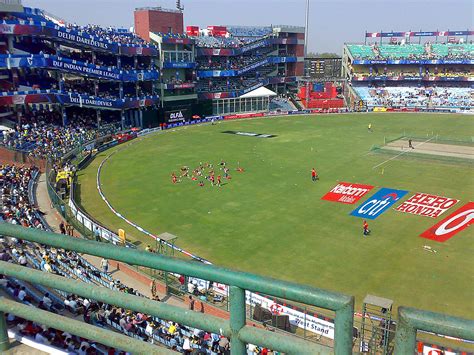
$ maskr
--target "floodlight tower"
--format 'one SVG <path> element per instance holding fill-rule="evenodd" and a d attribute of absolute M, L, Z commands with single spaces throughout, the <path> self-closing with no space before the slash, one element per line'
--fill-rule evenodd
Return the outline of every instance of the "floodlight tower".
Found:
<path fill-rule="evenodd" d="M 305 25 L 305 44 L 304 42 L 305 47 L 304 51 L 304 55 L 305 59 L 307 56 L 308 40 L 308 36 L 309 30 L 308 32 L 309 24 L 309 16 L 310 0 L 307 0 L 306 2 L 306 6 Z"/>
<path fill-rule="evenodd" d="M 308 77 L 309 66 L 306 60 L 308 51 L 308 38 L 309 30 L 308 32 L 309 22 L 309 14 L 310 0 L 306 0 L 306 4 L 305 23 L 305 29 L 304 48 L 304 60 L 305 58 L 304 65 L 305 63 L 304 71 L 304 75 Z"/>
<path fill-rule="evenodd" d="M 183 12 L 184 10 L 184 6 L 181 5 L 181 0 L 176 0 L 176 7 L 178 11 Z"/>

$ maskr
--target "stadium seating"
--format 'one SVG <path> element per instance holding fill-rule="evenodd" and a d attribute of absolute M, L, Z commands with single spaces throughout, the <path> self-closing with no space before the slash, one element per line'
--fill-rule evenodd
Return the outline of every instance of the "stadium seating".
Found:
<path fill-rule="evenodd" d="M 221 345 L 229 342 L 221 336 L 183 326 L 176 323 L 138 313 L 132 312 L 82 298 L 60 291 L 47 289 L 42 286 L 28 284 L 22 281 L 0 276 L 0 286 L 14 298 L 42 309 L 73 317 L 82 312 L 84 321 L 100 327 L 110 327 L 131 337 L 160 344 L 181 352 L 185 349 L 197 349 L 201 354 L 222 354 Z M 31 242 L 23 242 L 10 238 L 0 238 L 0 252 L 1 260 L 7 260 L 43 271 L 59 274 L 65 277 L 144 297 L 139 292 L 124 285 L 107 273 L 102 272 L 77 253 L 47 247 Z M 37 172 L 36 168 L 21 168 L 6 164 L 1 171 L 0 181 L 2 192 L 2 209 L 0 215 L 6 223 L 21 224 L 26 227 L 48 229 L 30 203 L 28 195 L 32 180 Z M 28 335 L 41 333 L 42 337 L 35 337 L 36 341 L 72 351 L 80 351 L 83 345 L 80 341 L 74 341 L 70 344 L 58 338 L 53 329 L 39 330 Z M 26 330 L 25 321 L 15 317 L 9 317 L 9 324 L 22 333 Z M 100 353 L 107 353 L 105 348 L 97 344 L 87 346 L 100 347 Z"/>
<path fill-rule="evenodd" d="M 291 111 L 296 110 L 296 107 L 286 98 L 280 97 L 278 97 L 271 100 L 269 106 L 270 111 Z"/>
<path fill-rule="evenodd" d="M 381 59 L 390 59 L 394 60 L 403 59 L 454 59 L 458 58 L 469 59 L 474 59 L 474 44 L 442 44 L 438 43 L 432 44 L 427 44 L 384 44 L 362 45 L 348 44 L 347 47 L 354 59 L 370 59 L 374 60 Z"/>
<path fill-rule="evenodd" d="M 407 86 L 385 87 L 378 88 L 360 87 L 354 87 L 362 100 L 366 101 L 368 106 L 407 107 L 430 108 L 436 107 L 441 108 L 470 108 L 474 107 L 474 101 L 472 98 L 474 94 L 474 90 L 470 88 L 448 87 L 417 87 Z"/>
<path fill-rule="evenodd" d="M 245 37 L 243 38 L 252 37 L 262 37 L 268 35 L 272 33 L 272 27 L 263 27 L 243 26 L 229 26 L 231 27 L 227 27 L 228 32 L 233 36 L 236 37 Z"/>
<path fill-rule="evenodd" d="M 26 152 L 31 156 L 42 158 L 50 158 L 57 159 L 73 149 L 95 138 L 111 134 L 117 131 L 117 127 L 115 123 L 103 124 L 99 130 L 96 126 L 97 120 L 95 116 L 86 111 L 81 115 L 74 115 L 72 124 L 62 128 L 61 121 L 61 114 L 56 111 L 48 111 L 40 110 L 31 112 L 23 115 L 21 124 L 17 124 L 12 130 L 3 130 L 3 135 L 0 144 L 8 148 Z"/>

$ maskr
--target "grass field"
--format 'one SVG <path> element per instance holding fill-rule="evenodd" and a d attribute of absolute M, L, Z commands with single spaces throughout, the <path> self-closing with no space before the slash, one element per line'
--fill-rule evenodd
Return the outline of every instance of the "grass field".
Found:
<path fill-rule="evenodd" d="M 443 244 L 421 238 L 419 234 L 467 202 L 474 200 L 474 170 L 472 165 L 402 157 L 394 159 L 376 170 L 372 168 L 392 156 L 368 153 L 373 145 L 383 145 L 384 137 L 395 138 L 407 133 L 428 139 L 434 134 L 462 139 L 474 137 L 473 117 L 458 115 L 404 114 L 371 114 L 367 115 L 337 115 L 301 116 L 222 122 L 217 125 L 192 126 L 149 136 L 124 149 L 124 145 L 102 153 L 79 175 L 80 201 L 85 210 L 114 230 L 124 228 L 132 239 L 142 241 L 142 246 L 152 243 L 148 237 L 140 233 L 112 214 L 97 193 L 95 181 L 99 163 L 114 150 L 121 149 L 102 168 L 103 191 L 114 207 L 129 219 L 154 233 L 169 232 L 179 236 L 178 245 L 219 265 L 293 281 L 354 295 L 358 306 L 367 293 L 393 299 L 397 305 L 405 305 L 474 318 L 474 230 L 471 226 Z M 408 190 L 407 199 L 413 192 L 423 192 L 460 199 L 460 203 L 437 219 L 400 213 L 392 208 L 370 223 L 371 235 L 367 239 L 362 237 L 362 219 L 348 215 L 354 208 L 377 190 L 372 191 L 358 203 L 350 205 L 320 200 L 339 181 Z M 222 158 L 234 170 L 238 161 L 245 170 L 244 174 L 233 172 L 231 180 L 220 188 L 209 186 L 199 187 L 197 182 L 186 180 L 177 184 L 171 184 L 171 172 L 178 172 L 181 166 L 195 167 L 201 162 L 219 163 Z M 221 133 L 228 130 L 272 134 L 277 137 L 267 139 Z M 321 179 L 313 184 L 310 173 L 312 166 L 317 169 Z M 426 244 L 438 252 L 430 253 L 422 249 Z M 373 125 L 374 133 L 367 132 L 369 122 Z"/>

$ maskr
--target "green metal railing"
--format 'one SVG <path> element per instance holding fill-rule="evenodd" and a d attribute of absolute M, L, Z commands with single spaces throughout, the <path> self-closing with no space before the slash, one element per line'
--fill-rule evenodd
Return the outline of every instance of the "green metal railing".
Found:
<path fill-rule="evenodd" d="M 7 332 L 4 313 L 11 313 L 19 317 L 50 327 L 68 332 L 76 335 L 114 348 L 124 350 L 136 354 L 174 354 L 176 353 L 165 348 L 160 348 L 150 343 L 139 340 L 117 333 L 105 330 L 101 328 L 79 321 L 45 311 L 0 297 L 0 353 L 9 349 L 9 341 Z"/>
<path fill-rule="evenodd" d="M 420 330 L 459 338 L 474 341 L 474 320 L 464 319 L 443 314 L 420 310 L 407 307 L 398 307 L 398 316 L 397 329 L 395 339 L 395 355 L 413 354 L 416 346 L 416 340 L 417 330 Z"/>
<path fill-rule="evenodd" d="M 352 341 L 354 297 L 242 272 L 238 272 L 210 265 L 181 260 L 137 250 L 84 240 L 9 224 L 0 224 L 0 235 L 8 236 L 109 259 L 149 268 L 182 274 L 229 285 L 230 289 L 230 321 L 205 314 L 194 312 L 144 298 L 126 294 L 100 287 L 90 285 L 5 262 L 0 262 L 0 273 L 12 277 L 72 293 L 118 306 L 223 335 L 230 338 L 232 354 L 246 354 L 246 344 L 250 343 L 290 354 L 326 354 L 334 352 L 328 347 L 291 336 L 267 331 L 246 325 L 245 290 L 256 292 L 335 311 L 335 331 L 334 354 L 352 354 Z M 11 303 L 1 299 L 0 312 L 17 314 L 21 307 L 11 307 Z M 49 313 L 43 323 L 61 329 L 63 324 L 55 323 L 59 316 Z M 107 344 L 103 334 L 88 328 L 92 333 L 88 337 L 93 340 Z M 0 343 L 5 338 L 6 328 L 0 320 Z M 140 349 L 132 353 L 142 353 Z M 72 333 L 78 334 L 75 330 L 70 329 Z"/>
<path fill-rule="evenodd" d="M 77 281 L 10 263 L 0 261 L 0 274 L 63 291 L 193 327 L 224 335 L 230 338 L 232 354 L 246 354 L 246 344 L 250 343 L 290 354 L 351 354 L 353 345 L 352 333 L 353 325 L 354 297 L 242 272 L 238 272 L 214 266 L 164 256 L 138 250 L 70 237 L 9 224 L 0 224 L 0 235 L 7 236 L 105 258 L 124 262 L 129 264 L 196 277 L 229 285 L 230 305 L 230 321 L 144 298 Z M 335 332 L 334 349 L 289 335 L 285 335 L 246 325 L 246 311 L 245 294 L 246 290 L 265 294 L 335 311 Z M 6 350 L 9 344 L 4 313 L 9 313 L 107 345 L 137 354 L 154 354 L 169 353 L 166 349 L 135 339 L 15 302 L 0 297 L 0 351 Z M 415 352 L 417 330 L 474 341 L 474 321 L 426 311 L 403 307 L 399 307 L 395 343 L 395 355 L 411 354 Z"/>

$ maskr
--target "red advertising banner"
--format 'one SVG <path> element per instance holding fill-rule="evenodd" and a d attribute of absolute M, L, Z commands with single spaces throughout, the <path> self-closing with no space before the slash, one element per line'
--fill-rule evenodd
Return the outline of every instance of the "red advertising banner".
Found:
<path fill-rule="evenodd" d="M 457 210 L 453 213 L 424 232 L 420 235 L 421 237 L 433 240 L 440 242 L 444 242 L 452 237 L 459 232 L 463 230 L 472 224 L 474 219 L 474 202 L 470 202 L 465 205 Z"/>
<path fill-rule="evenodd" d="M 344 182 L 340 182 L 331 190 L 327 194 L 322 197 L 322 200 L 337 202 L 348 204 L 353 204 L 369 192 L 374 186 L 367 185 L 355 184 Z"/>
<path fill-rule="evenodd" d="M 411 197 L 396 208 L 397 211 L 417 215 L 434 218 L 436 218 L 442 214 L 457 203 L 459 200 L 429 194 L 421 193 L 417 193 Z"/>

